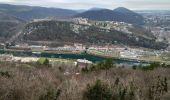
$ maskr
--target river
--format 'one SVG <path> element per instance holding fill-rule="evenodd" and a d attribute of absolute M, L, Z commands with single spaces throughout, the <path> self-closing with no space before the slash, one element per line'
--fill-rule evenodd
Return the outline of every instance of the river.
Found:
<path fill-rule="evenodd" d="M 101 61 L 107 59 L 107 58 L 97 56 L 84 53 L 82 54 L 65 54 L 49 53 L 44 52 L 40 53 L 33 53 L 30 51 L 14 51 L 0 50 L 0 54 L 11 54 L 15 56 L 26 57 L 43 57 L 52 58 L 56 58 L 71 59 L 84 59 L 94 62 Z M 148 64 L 148 62 L 140 62 L 136 60 L 120 59 L 112 58 L 114 63 L 119 64 L 128 64 L 132 65 L 137 64 Z"/>

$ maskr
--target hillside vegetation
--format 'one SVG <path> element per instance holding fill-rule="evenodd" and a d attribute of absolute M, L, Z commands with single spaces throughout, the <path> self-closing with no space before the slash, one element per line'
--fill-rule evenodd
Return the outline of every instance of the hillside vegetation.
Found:
<path fill-rule="evenodd" d="M 132 34 L 128 34 L 123 32 L 117 31 L 113 29 L 106 29 L 94 26 L 86 25 L 76 24 L 72 22 L 51 21 L 50 21 L 41 21 L 37 22 L 34 22 L 27 24 L 23 32 L 23 34 L 22 39 L 28 41 L 47 41 L 66 42 L 73 42 L 71 43 L 77 42 L 85 44 L 93 44 L 91 43 L 100 44 L 104 44 L 109 43 L 113 44 L 115 43 L 133 46 L 146 47 L 146 48 L 161 49 L 166 48 L 167 45 L 164 43 L 160 42 L 156 42 L 154 37 L 151 37 L 152 35 L 141 33 L 143 31 L 139 30 L 135 30 L 135 28 L 132 30 L 136 33 Z"/>
<path fill-rule="evenodd" d="M 170 81 L 170 69 L 166 68 L 156 67 L 155 69 L 141 70 L 143 69 L 120 68 L 116 68 L 116 66 L 105 62 L 105 67 L 95 70 L 88 72 L 80 72 L 79 67 L 75 67 L 71 65 L 59 64 L 54 65 L 50 67 L 49 65 L 38 64 L 34 63 L 18 63 L 0 62 L 0 100 L 169 100 L 170 98 L 170 85 L 169 87 Z M 107 67 L 106 65 L 112 65 L 112 67 Z M 67 75 L 66 72 L 70 72 Z"/>
<path fill-rule="evenodd" d="M 24 25 L 25 21 L 14 16 L 9 15 L 1 13 L 0 14 L 0 36 L 1 40 L 0 38 L 1 41 L 6 41 L 6 39 L 8 39 L 15 35 L 18 31 L 22 30 L 22 26 Z"/>

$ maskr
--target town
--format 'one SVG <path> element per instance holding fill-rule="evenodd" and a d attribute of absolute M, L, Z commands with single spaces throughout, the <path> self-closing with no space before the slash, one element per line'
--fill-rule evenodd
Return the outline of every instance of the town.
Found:
<path fill-rule="evenodd" d="M 52 47 L 40 45 L 36 45 L 20 44 L 12 46 L 9 46 L 1 50 L 10 51 L 25 51 L 35 53 L 41 53 L 45 52 L 49 53 L 64 54 L 78 54 L 85 53 L 98 56 L 109 58 L 115 58 L 128 59 L 142 61 L 156 61 L 160 62 L 165 61 L 163 54 L 170 52 L 167 50 L 155 50 L 144 48 L 139 48 L 131 47 L 120 45 L 109 45 L 109 44 L 104 46 L 94 45 L 89 45 L 89 46 L 78 43 L 75 43 L 71 45 L 67 45 L 56 47 Z"/>

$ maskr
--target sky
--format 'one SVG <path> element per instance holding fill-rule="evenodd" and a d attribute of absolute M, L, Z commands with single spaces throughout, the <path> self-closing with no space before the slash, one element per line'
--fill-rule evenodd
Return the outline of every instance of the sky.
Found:
<path fill-rule="evenodd" d="M 0 0 L 0 3 L 5 3 L 19 5 L 28 5 L 35 6 L 52 7 L 60 8 L 73 9 L 87 9 L 95 7 L 98 8 L 104 8 L 113 9 L 117 7 L 125 7 L 134 10 L 170 10 L 170 0 Z"/>

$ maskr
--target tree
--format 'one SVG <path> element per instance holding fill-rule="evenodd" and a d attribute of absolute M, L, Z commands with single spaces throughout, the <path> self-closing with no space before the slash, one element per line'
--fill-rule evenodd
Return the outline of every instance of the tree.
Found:
<path fill-rule="evenodd" d="M 95 64 L 93 64 L 90 66 L 82 69 L 83 72 L 88 72 L 91 71 L 89 72 L 93 71 L 104 70 L 106 70 L 106 75 L 107 73 L 107 72 L 110 68 L 114 67 L 114 64 L 112 59 L 105 59 L 107 60 L 100 61 Z"/>
<path fill-rule="evenodd" d="M 167 78 L 165 77 L 161 77 L 159 75 L 155 83 L 150 87 L 149 88 L 149 100 L 160 100 L 162 96 L 168 92 L 168 87 Z"/>
<path fill-rule="evenodd" d="M 97 80 L 94 85 L 87 85 L 87 89 L 84 93 L 83 98 L 85 100 L 112 100 L 112 92 L 110 88 L 109 89 L 108 85 L 103 83 L 99 80 Z"/>
<path fill-rule="evenodd" d="M 109 69 L 113 67 L 113 60 L 111 59 L 107 59 L 106 61 L 105 59 L 105 63 L 104 66 L 105 64 L 105 69 Z"/>

